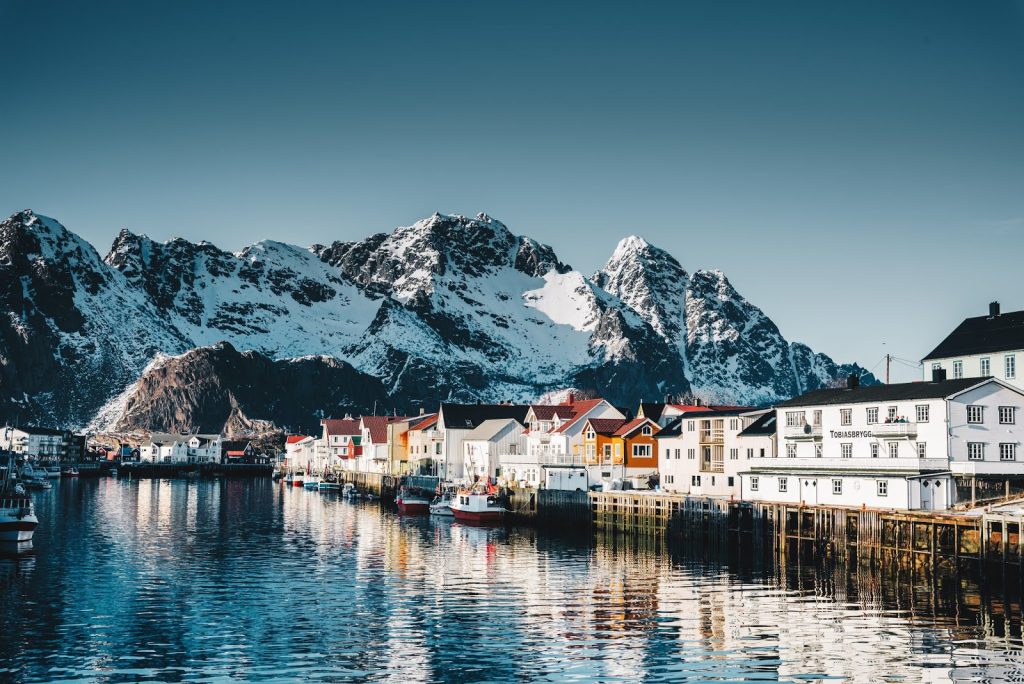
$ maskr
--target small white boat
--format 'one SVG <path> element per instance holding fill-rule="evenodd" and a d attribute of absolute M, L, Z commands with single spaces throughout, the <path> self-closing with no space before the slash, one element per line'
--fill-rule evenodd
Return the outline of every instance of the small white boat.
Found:
<path fill-rule="evenodd" d="M 55 479 L 60 479 L 62 475 L 62 470 L 60 466 L 55 464 L 51 464 L 44 467 L 42 469 L 46 478 Z M 75 473 L 77 476 L 77 469 Z"/>
<path fill-rule="evenodd" d="M 309 489 L 318 489 L 320 482 L 320 476 L 313 474 L 307 474 L 304 479 L 303 484 L 304 488 Z"/>
<path fill-rule="evenodd" d="M 347 499 L 352 500 L 356 500 L 360 497 L 358 491 L 353 483 L 348 482 L 343 485 L 342 491 L 342 496 Z"/>
<path fill-rule="evenodd" d="M 505 507 L 495 491 L 488 491 L 480 487 L 469 490 L 460 490 L 450 503 L 450 507 L 457 521 L 475 524 L 496 524 L 502 521 L 507 511 Z"/>
<path fill-rule="evenodd" d="M 450 506 L 451 502 L 451 495 L 447 493 L 435 498 L 430 504 L 429 509 L 430 515 L 445 517 L 453 517 L 454 514 Z"/>
<path fill-rule="evenodd" d="M 13 459 L 9 455 L 7 466 L 2 469 L 0 479 L 0 542 L 11 542 L 18 543 L 31 541 L 39 521 L 34 511 L 34 507 L 22 484 L 15 480 Z"/>

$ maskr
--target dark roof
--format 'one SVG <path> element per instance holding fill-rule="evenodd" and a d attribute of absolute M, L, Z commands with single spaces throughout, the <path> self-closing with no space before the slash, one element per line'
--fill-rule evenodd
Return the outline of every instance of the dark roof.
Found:
<path fill-rule="evenodd" d="M 587 422 L 593 429 L 595 433 L 603 435 L 613 435 L 621 427 L 628 422 L 624 419 L 610 418 L 590 418 Z"/>
<path fill-rule="evenodd" d="M 779 408 L 814 405 L 829 405 L 855 403 L 945 398 L 991 379 L 974 377 L 934 382 L 920 382 L 866 386 L 860 386 L 854 389 L 844 388 L 821 389 L 813 391 L 778 404 Z"/>
<path fill-rule="evenodd" d="M 1024 349 L 1024 310 L 997 315 L 967 318 L 929 354 L 923 360 L 946 358 L 966 355 L 1019 350 Z"/>
<path fill-rule="evenodd" d="M 37 435 L 58 436 L 64 435 L 68 432 L 64 430 L 37 427 L 21 427 L 16 429 L 29 434 Z"/>
<path fill-rule="evenodd" d="M 486 420 L 492 419 L 511 418 L 525 425 L 526 415 L 530 407 L 526 405 L 500 404 L 464 404 L 442 403 L 440 411 L 443 415 L 445 427 L 457 429 L 473 429 Z"/>
<path fill-rule="evenodd" d="M 776 414 L 774 410 L 769 410 L 764 414 L 739 433 L 742 436 L 752 436 L 771 435 L 776 433 Z"/>
<path fill-rule="evenodd" d="M 655 421 L 659 421 L 665 408 L 666 404 L 662 403 L 651 403 L 641 402 L 639 412 L 643 414 L 643 416 Z"/>
<path fill-rule="evenodd" d="M 670 422 L 655 435 L 656 438 L 661 439 L 675 437 L 682 435 L 682 424 L 683 420 L 693 419 L 693 416 L 679 416 Z"/>

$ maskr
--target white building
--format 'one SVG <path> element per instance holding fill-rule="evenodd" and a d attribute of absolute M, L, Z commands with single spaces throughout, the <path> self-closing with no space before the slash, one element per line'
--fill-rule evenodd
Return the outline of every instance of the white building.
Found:
<path fill-rule="evenodd" d="M 862 387 L 853 382 L 847 388 L 818 390 L 777 405 L 778 458 L 753 459 L 741 476 L 741 497 L 748 500 L 916 510 L 943 510 L 958 502 L 954 474 L 971 477 L 1024 475 L 1024 465 L 1018 461 L 1020 439 L 1019 416 L 1024 404 L 1024 392 L 994 379 L 965 378 L 953 380 Z"/>
<path fill-rule="evenodd" d="M 33 427 L 15 428 L 5 427 L 1 446 L 10 448 L 14 453 L 46 460 L 63 458 L 67 450 L 67 439 L 68 435 L 67 431 Z"/>
<path fill-rule="evenodd" d="M 435 453 L 429 454 L 433 473 L 423 469 L 421 473 L 439 476 L 444 480 L 465 480 L 463 442 L 466 436 L 486 420 L 511 418 L 523 424 L 529 407 L 524 405 L 502 404 L 464 404 L 442 403 L 438 413 L 437 423 L 432 429 L 437 431 L 437 440 L 431 439 L 431 446 L 435 448 Z"/>
<path fill-rule="evenodd" d="M 359 419 L 353 419 L 350 415 L 342 419 L 325 419 L 321 420 L 322 433 L 320 439 L 324 446 L 326 459 L 329 466 L 338 467 L 344 462 L 355 457 L 359 440 L 362 433 Z"/>
<path fill-rule="evenodd" d="M 140 445 L 140 461 L 156 463 L 186 463 L 190 464 L 209 463 L 217 463 L 221 462 L 222 450 L 221 445 L 222 437 L 218 434 L 184 434 L 152 433 L 148 441 Z"/>
<path fill-rule="evenodd" d="M 526 452 L 526 438 L 524 425 L 512 418 L 486 420 L 463 438 L 464 460 L 463 466 L 466 477 L 470 479 L 489 478 L 498 478 L 502 473 L 501 454 L 521 454 Z"/>
<path fill-rule="evenodd" d="M 664 491 L 699 496 L 740 497 L 740 473 L 747 470 L 749 462 L 774 455 L 774 429 L 775 415 L 773 410 L 732 409 L 728 410 L 705 410 L 684 414 L 657 435 L 660 488 Z"/>
<path fill-rule="evenodd" d="M 1024 378 L 1020 364 L 1024 362 L 1024 311 L 1002 314 L 998 302 L 992 302 L 989 307 L 989 315 L 966 319 L 930 353 L 922 361 L 924 380 L 931 380 L 935 371 L 942 370 L 949 379 L 993 377 L 1024 390 Z"/>
<path fill-rule="evenodd" d="M 444 433 L 437 429 L 438 419 L 438 414 L 428 414 L 420 417 L 410 423 L 407 433 L 407 473 L 417 475 L 435 475 L 437 471 L 437 464 L 443 459 L 444 441 Z"/>

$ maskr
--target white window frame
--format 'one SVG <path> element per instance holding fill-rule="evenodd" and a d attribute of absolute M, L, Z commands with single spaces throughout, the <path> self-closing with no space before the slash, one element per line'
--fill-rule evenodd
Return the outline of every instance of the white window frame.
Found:
<path fill-rule="evenodd" d="M 878 480 L 876 486 L 876 493 L 878 497 L 887 497 L 888 493 L 888 480 Z"/>
<path fill-rule="evenodd" d="M 821 442 L 816 442 L 814 446 L 815 446 L 815 458 L 821 458 L 823 454 L 823 446 Z"/>
<path fill-rule="evenodd" d="M 967 405 L 967 424 L 980 424 L 984 423 L 984 406 L 980 405 Z"/>
<path fill-rule="evenodd" d="M 998 408 L 999 416 L 999 424 L 1004 425 L 1011 425 L 1016 424 L 1016 407 L 1012 406 L 1001 406 Z"/>
<path fill-rule="evenodd" d="M 750 491 L 759 491 L 759 476 L 750 476 Z"/>
<path fill-rule="evenodd" d="M 730 460 L 739 460 L 739 448 L 730 448 L 729 455 Z"/>
<path fill-rule="evenodd" d="M 792 442 L 788 442 L 786 445 L 787 457 L 790 458 L 796 458 L 796 444 Z"/>
<path fill-rule="evenodd" d="M 879 444 L 876 442 L 872 442 L 870 446 L 870 456 L 873 458 L 878 458 L 880 449 L 879 448 Z"/>
<path fill-rule="evenodd" d="M 899 441 L 888 441 L 887 444 L 887 448 L 888 454 L 890 458 L 899 458 Z"/>
<path fill-rule="evenodd" d="M 867 407 L 866 410 L 866 424 L 878 424 L 878 407 Z"/>
<path fill-rule="evenodd" d="M 1016 457 L 1017 443 L 999 443 L 999 453 L 1000 461 L 1006 462 L 1009 461 L 1016 461 Z"/>
<path fill-rule="evenodd" d="M 695 448 L 688 448 L 687 453 L 687 459 L 690 460 L 695 460 L 695 456 L 696 452 Z"/>
<path fill-rule="evenodd" d="M 957 360 L 953 362 L 953 379 L 959 379 L 963 378 L 963 360 Z"/>
<path fill-rule="evenodd" d="M 641 434 L 644 436 L 650 436 L 653 434 L 653 430 L 649 424 L 645 424 L 641 429 Z"/>
<path fill-rule="evenodd" d="M 917 423 L 928 423 L 930 418 L 930 405 L 927 404 L 915 405 L 915 417 Z"/>
<path fill-rule="evenodd" d="M 984 461 L 985 443 L 981 442 L 967 442 L 967 459 L 970 461 Z"/>
<path fill-rule="evenodd" d="M 1005 379 L 1016 379 L 1016 373 L 1015 354 L 1007 354 L 1004 358 L 1004 375 Z"/>
<path fill-rule="evenodd" d="M 786 427 L 803 427 L 806 423 L 806 412 L 802 411 L 786 411 Z"/>
<path fill-rule="evenodd" d="M 788 477 L 778 477 L 778 491 L 781 493 L 788 493 Z"/>
<path fill-rule="evenodd" d="M 853 443 L 841 443 L 841 458 L 848 459 L 853 457 Z"/>
<path fill-rule="evenodd" d="M 841 408 L 840 411 L 840 424 L 843 426 L 848 426 L 852 425 L 852 408 Z"/>
<path fill-rule="evenodd" d="M 927 458 L 927 446 L 926 442 L 917 442 L 916 449 L 918 458 L 922 459 Z"/>
<path fill-rule="evenodd" d="M 990 357 L 982 357 L 979 362 L 980 374 L 982 377 L 991 376 L 991 372 Z"/>
<path fill-rule="evenodd" d="M 840 479 L 832 479 L 832 494 L 837 496 L 842 495 L 843 491 L 843 481 Z"/>

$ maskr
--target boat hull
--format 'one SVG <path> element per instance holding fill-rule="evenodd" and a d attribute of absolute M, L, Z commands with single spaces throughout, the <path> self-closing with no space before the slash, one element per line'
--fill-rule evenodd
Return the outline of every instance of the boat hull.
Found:
<path fill-rule="evenodd" d="M 477 511 L 452 508 L 452 513 L 456 521 L 467 522 L 477 524 L 500 524 L 504 518 L 505 510 L 485 510 Z"/>
<path fill-rule="evenodd" d="M 442 505 L 431 505 L 430 510 L 430 514 L 435 516 L 446 517 L 453 517 L 453 512 L 448 504 Z"/>
<path fill-rule="evenodd" d="M 401 514 L 410 515 L 424 515 L 430 513 L 430 502 L 425 499 L 411 498 L 397 498 L 396 503 Z"/>
<path fill-rule="evenodd" d="M 34 532 L 38 525 L 38 521 L 33 514 L 20 520 L 12 520 L 8 519 L 0 520 L 0 542 L 22 542 L 32 540 Z"/>

